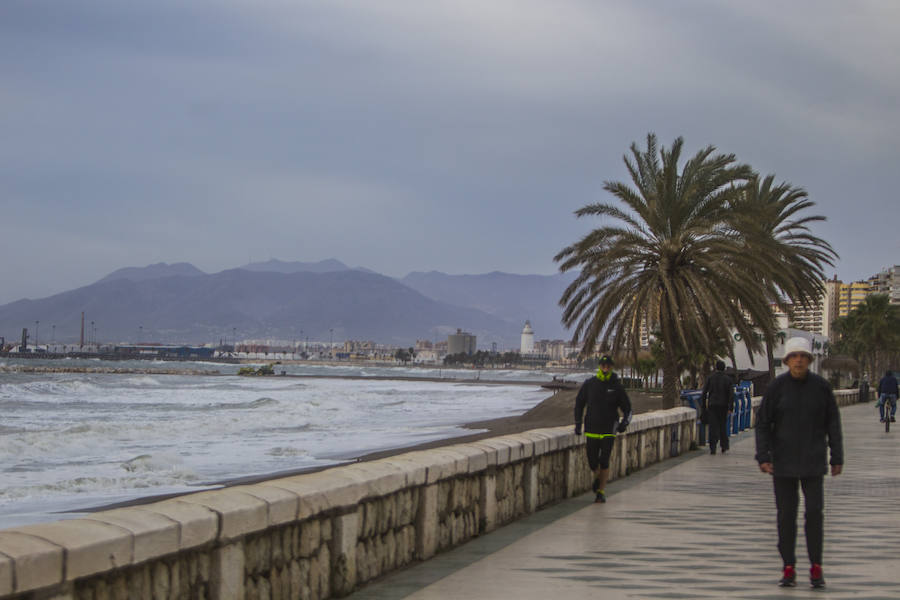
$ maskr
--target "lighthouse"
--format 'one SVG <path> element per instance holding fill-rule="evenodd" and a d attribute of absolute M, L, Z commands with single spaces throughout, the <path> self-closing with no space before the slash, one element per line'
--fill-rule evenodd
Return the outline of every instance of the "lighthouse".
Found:
<path fill-rule="evenodd" d="M 521 346 L 520 351 L 522 355 L 534 353 L 534 332 L 531 326 L 530 321 L 526 320 L 524 327 L 521 334 Z"/>

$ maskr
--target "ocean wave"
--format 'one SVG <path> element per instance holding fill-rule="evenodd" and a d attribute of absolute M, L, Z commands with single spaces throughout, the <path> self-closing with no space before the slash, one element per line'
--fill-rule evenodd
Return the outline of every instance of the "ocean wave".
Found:
<path fill-rule="evenodd" d="M 293 457 L 306 456 L 310 453 L 305 449 L 287 446 L 288 447 L 276 447 L 269 449 L 266 453 L 267 455 L 275 457 Z"/>
<path fill-rule="evenodd" d="M 255 409 L 277 404 L 279 403 L 276 399 L 269 397 L 261 397 L 249 402 L 227 403 L 221 403 L 213 405 L 214 408 L 229 409 Z"/>
<path fill-rule="evenodd" d="M 184 469 L 181 457 L 173 453 L 159 453 L 155 454 L 142 454 L 121 463 L 121 467 L 128 472 L 154 472 L 181 471 Z"/>

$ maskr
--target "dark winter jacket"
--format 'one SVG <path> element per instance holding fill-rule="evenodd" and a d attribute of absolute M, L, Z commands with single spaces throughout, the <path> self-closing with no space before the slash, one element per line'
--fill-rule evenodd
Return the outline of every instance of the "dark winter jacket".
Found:
<path fill-rule="evenodd" d="M 761 464 L 768 462 L 773 464 L 775 476 L 800 477 L 823 476 L 827 471 L 826 445 L 830 450 L 830 465 L 840 465 L 844 462 L 840 413 L 831 388 L 827 381 L 814 373 L 808 373 L 804 380 L 796 380 L 787 372 L 779 376 L 768 386 L 759 409 L 756 430 L 756 461 Z"/>
<path fill-rule="evenodd" d="M 612 373 L 609 381 L 602 381 L 596 376 L 589 378 L 583 383 L 576 397 L 574 416 L 576 424 L 581 424 L 584 415 L 584 433 L 607 434 L 613 433 L 617 425 L 620 411 L 626 424 L 631 421 L 632 411 L 630 400 L 616 373 Z"/>
<path fill-rule="evenodd" d="M 710 406 L 726 406 L 731 410 L 733 409 L 734 399 L 733 382 L 732 378 L 721 371 L 717 370 L 710 375 L 705 384 L 702 399 L 704 409 Z"/>
<path fill-rule="evenodd" d="M 890 376 L 885 376 L 880 380 L 877 393 L 880 395 L 883 394 L 898 396 L 898 383 L 896 378 L 892 375 Z"/>

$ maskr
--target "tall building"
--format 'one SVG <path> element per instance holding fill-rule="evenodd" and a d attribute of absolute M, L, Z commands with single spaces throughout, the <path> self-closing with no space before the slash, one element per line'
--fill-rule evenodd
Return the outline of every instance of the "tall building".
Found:
<path fill-rule="evenodd" d="M 900 265 L 895 265 L 869 278 L 870 293 L 876 294 L 888 294 L 891 304 L 900 304 Z"/>
<path fill-rule="evenodd" d="M 831 337 L 831 330 L 834 320 L 838 315 L 838 299 L 841 283 L 836 279 L 824 281 L 823 291 L 816 303 L 811 306 L 805 307 L 797 305 L 792 308 L 790 316 L 790 327 L 825 336 Z"/>
<path fill-rule="evenodd" d="M 534 352 L 534 332 L 530 324 L 530 321 L 526 320 L 521 335 L 520 350 L 521 354 L 530 354 Z"/>
<path fill-rule="evenodd" d="M 456 334 L 449 334 L 447 342 L 447 351 L 449 355 L 464 353 L 468 355 L 476 354 L 476 336 L 457 328 Z"/>
<path fill-rule="evenodd" d="M 843 317 L 847 316 L 854 308 L 862 302 L 869 293 L 870 285 L 868 281 L 857 281 L 847 284 L 841 283 L 838 295 L 838 316 Z"/>

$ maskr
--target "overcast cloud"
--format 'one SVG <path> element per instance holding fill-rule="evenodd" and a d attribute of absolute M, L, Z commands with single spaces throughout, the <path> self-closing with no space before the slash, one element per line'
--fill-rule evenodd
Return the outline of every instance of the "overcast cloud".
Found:
<path fill-rule="evenodd" d="M 396 277 L 411 271 L 553 273 L 552 255 L 599 223 L 572 216 L 581 205 L 609 198 L 601 189 L 604 180 L 625 180 L 622 155 L 653 130 L 667 147 L 680 134 L 690 155 L 708 143 L 807 191 L 828 220 L 816 229 L 842 256 L 833 272 L 846 281 L 865 277 L 900 261 L 896 185 L 900 140 L 900 3 L 818 0 L 783 2 L 661 1 L 632 2 L 515 0 L 267 2 L 158 0 L 154 2 L 5 0 L 0 5 L 0 233 L 6 260 L 0 261 L 0 302 L 42 297 L 93 282 L 119 267 L 186 261 L 209 273 L 269 258 L 306 261 L 334 258 Z"/>

